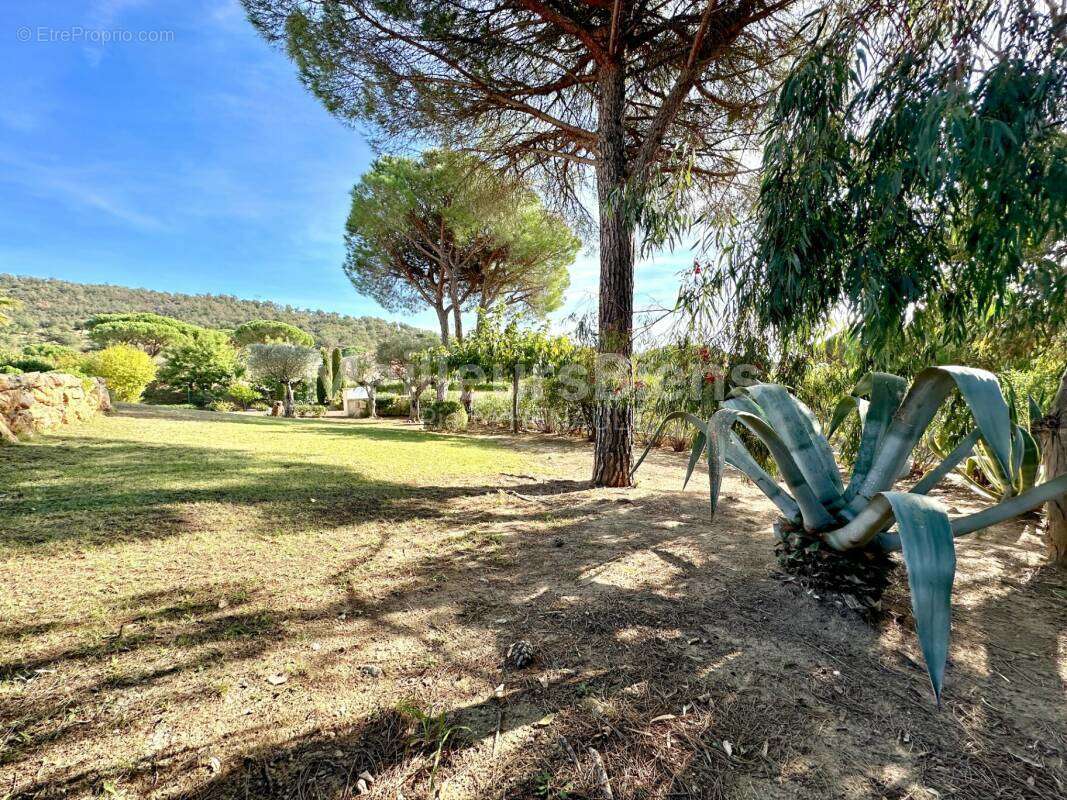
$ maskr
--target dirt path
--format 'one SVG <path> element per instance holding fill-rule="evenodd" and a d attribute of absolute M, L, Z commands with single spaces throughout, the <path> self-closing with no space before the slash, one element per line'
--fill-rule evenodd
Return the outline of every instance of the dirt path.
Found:
<path fill-rule="evenodd" d="M 107 659 L 86 666 L 77 653 L 40 652 L 5 677 L 25 681 L 16 700 L 48 722 L 38 741 L 2 766 L 0 791 L 28 797 L 106 794 L 156 798 L 343 797 L 358 793 L 361 772 L 370 774 L 369 796 L 388 798 L 607 798 L 654 798 L 1064 797 L 1067 753 L 1067 581 L 1041 570 L 1041 542 L 1026 522 L 1006 524 L 960 543 L 953 636 L 943 709 L 934 707 L 901 585 L 892 589 L 888 622 L 876 630 L 776 579 L 770 529 L 774 509 L 753 487 L 731 474 L 716 521 L 708 519 L 705 481 L 680 492 L 684 458 L 669 452 L 653 454 L 635 490 L 588 489 L 589 447 L 561 437 L 496 438 L 529 457 L 531 472 L 441 487 L 433 512 L 396 519 L 333 520 L 330 545 L 290 543 L 258 585 L 227 584 L 225 563 L 213 582 L 170 577 L 171 595 L 141 601 L 169 611 L 170 663 L 147 662 L 142 681 L 109 680 Z M 505 652 L 518 639 L 532 643 L 535 662 L 524 670 L 503 667 Z M 251 630 L 221 645 L 204 634 L 214 625 Z M 971 501 L 954 493 L 941 499 L 964 511 Z M 138 657 L 133 646 L 114 649 L 115 660 Z M 118 635 L 136 643 L 138 623 Z"/>

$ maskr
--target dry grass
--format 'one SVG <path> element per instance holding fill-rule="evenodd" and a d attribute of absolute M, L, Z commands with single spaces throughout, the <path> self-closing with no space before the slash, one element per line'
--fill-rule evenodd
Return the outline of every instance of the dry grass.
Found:
<path fill-rule="evenodd" d="M 0 468 L 0 640 L 0 797 L 119 796 L 165 798 L 340 798 L 357 794 L 363 772 L 372 797 L 603 798 L 605 777 L 615 798 L 1056 797 L 1064 794 L 1067 658 L 1063 580 L 1039 570 L 1040 542 L 1024 523 L 1002 526 L 961 546 L 955 635 L 943 711 L 932 704 L 901 587 L 893 587 L 890 618 L 878 631 L 826 607 L 776 579 L 768 532 L 774 509 L 741 481 L 729 478 L 720 515 L 709 524 L 703 486 L 679 492 L 681 455 L 656 453 L 637 490 L 591 490 L 585 484 L 590 455 L 586 445 L 555 437 L 436 437 L 397 423 L 257 420 L 193 413 L 128 410 L 119 416 L 4 453 Z M 536 663 L 519 671 L 503 664 L 508 645 L 522 637 L 534 643 Z"/>

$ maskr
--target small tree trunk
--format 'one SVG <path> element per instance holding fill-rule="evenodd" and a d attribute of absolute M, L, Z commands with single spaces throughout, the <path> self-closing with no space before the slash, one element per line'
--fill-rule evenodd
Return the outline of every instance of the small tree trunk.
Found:
<path fill-rule="evenodd" d="M 1067 472 L 1067 369 L 1065 369 L 1056 395 L 1048 414 L 1038 424 L 1041 435 L 1043 480 L 1047 481 Z M 1062 566 L 1067 566 L 1067 494 L 1047 503 L 1047 529 L 1048 554 L 1050 562 Z"/>
<path fill-rule="evenodd" d="M 462 388 L 460 400 L 470 418 L 472 413 L 473 401 L 473 389 L 469 383 L 464 383 Z"/>
<path fill-rule="evenodd" d="M 368 394 L 369 414 L 369 418 L 377 418 L 376 407 L 376 385 L 370 385 L 367 389 Z"/>
<path fill-rule="evenodd" d="M 285 382 L 285 388 L 284 411 L 284 416 L 290 418 L 295 416 L 295 400 L 292 382 Z"/>
<path fill-rule="evenodd" d="M 409 416 L 409 421 L 414 422 L 418 422 L 421 416 L 420 399 L 422 388 L 414 387 L 409 392 L 410 399 Z"/>
<path fill-rule="evenodd" d="M 512 432 L 517 435 L 520 430 L 519 415 L 520 369 L 516 366 L 513 371 L 512 378 Z"/>
<path fill-rule="evenodd" d="M 593 481 L 596 486 L 621 487 L 630 485 L 632 438 L 631 370 L 628 366 L 632 352 L 632 335 L 634 256 L 633 227 L 622 208 L 621 196 L 627 181 L 624 125 L 625 93 L 624 70 L 622 64 L 610 64 L 600 68 L 598 113 L 600 157 L 597 168 L 597 186 L 600 214 L 599 362 L 597 383 L 601 383 L 601 365 L 612 361 L 611 380 L 619 385 L 603 387 L 597 402 L 595 425 L 596 429 Z"/>

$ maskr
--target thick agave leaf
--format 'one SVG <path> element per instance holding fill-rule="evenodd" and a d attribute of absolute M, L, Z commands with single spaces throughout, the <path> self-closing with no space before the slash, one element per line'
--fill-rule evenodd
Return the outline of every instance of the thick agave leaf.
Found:
<path fill-rule="evenodd" d="M 954 387 L 958 388 L 999 465 L 1010 475 L 1012 430 L 1009 410 L 996 377 L 987 371 L 955 366 L 930 367 L 919 373 L 886 431 L 878 448 L 875 461 L 850 506 L 856 513 L 866 505 L 868 499 L 880 492 L 889 490 L 942 403 Z"/>
<path fill-rule="evenodd" d="M 898 492 L 883 492 L 876 495 L 854 519 L 840 529 L 823 534 L 823 541 L 838 550 L 864 546 L 877 536 L 887 550 L 902 550 L 907 570 L 917 631 L 935 694 L 939 703 L 947 653 L 949 629 L 949 606 L 955 566 L 953 531 L 946 512 L 939 503 L 922 495 Z M 895 517 L 898 534 L 880 534 Z"/>
<path fill-rule="evenodd" d="M 910 492 L 916 494 L 926 494 L 932 489 L 951 471 L 962 461 L 970 455 L 981 436 L 981 432 L 976 428 L 969 433 L 951 452 L 946 455 L 938 466 L 927 473 L 913 486 Z M 931 448 L 938 455 L 942 455 L 932 444 Z"/>
<path fill-rule="evenodd" d="M 726 408 L 732 408 L 750 413 L 762 418 L 764 417 L 763 411 L 757 403 L 750 397 L 746 395 L 742 389 L 735 389 L 730 392 L 727 399 L 721 403 L 721 407 Z"/>
<path fill-rule="evenodd" d="M 765 417 L 735 408 L 720 407 L 707 424 L 709 477 L 711 485 L 711 497 L 712 513 L 716 510 L 723 469 L 730 440 L 729 435 L 734 424 L 741 423 L 753 433 L 769 450 L 777 465 L 784 481 L 799 508 L 804 527 L 809 530 L 820 530 L 834 525 L 834 519 L 816 497 L 788 447 Z"/>
<path fill-rule="evenodd" d="M 1022 452 L 1019 469 L 1016 476 L 1015 493 L 1019 494 L 1031 490 L 1036 484 L 1041 464 L 1041 453 L 1039 445 L 1028 429 L 1022 426 L 1017 426 L 1018 437 L 1021 441 Z"/>
<path fill-rule="evenodd" d="M 785 518 L 793 524 L 801 524 L 802 518 L 798 504 L 789 493 L 782 489 L 770 474 L 765 471 L 751 455 L 737 435 L 731 431 L 725 456 L 726 462 L 743 472 L 776 506 Z"/>
<path fill-rule="evenodd" d="M 1031 426 L 1043 417 L 1044 415 L 1040 406 L 1032 395 L 1028 395 L 1028 406 Z"/>
<path fill-rule="evenodd" d="M 849 483 L 844 492 L 845 503 L 851 502 L 863 484 L 874 462 L 880 445 L 894 415 L 898 409 L 907 389 L 907 382 L 899 376 L 880 372 L 873 372 L 864 376 L 852 391 L 854 396 L 869 395 L 870 399 L 863 421 L 861 436 Z"/>
<path fill-rule="evenodd" d="M 649 439 L 646 447 L 631 469 L 631 479 L 643 462 L 668 425 L 674 422 L 683 420 L 697 428 L 699 435 L 703 434 L 705 427 L 704 421 L 689 412 L 680 411 L 668 414 L 660 423 L 655 432 Z M 690 469 L 686 479 L 687 480 L 692 471 L 693 462 L 691 461 Z M 693 449 L 699 453 L 702 447 Z"/>
<path fill-rule="evenodd" d="M 897 523 L 908 580 L 917 633 L 937 703 L 940 705 L 950 635 L 951 595 L 956 563 L 952 530 L 947 513 L 941 505 L 930 498 L 909 493 L 887 492 L 882 495 L 892 508 Z"/>
<path fill-rule="evenodd" d="M 685 489 L 690 479 L 701 456 L 706 451 L 706 438 L 705 427 L 701 427 L 693 441 L 691 452 L 683 485 L 683 489 Z"/>
<path fill-rule="evenodd" d="M 852 395 L 840 398 L 834 409 L 826 436 L 831 439 L 839 428 L 854 410 L 858 414 L 861 426 L 865 423 L 869 404 L 868 400 Z"/>
<path fill-rule="evenodd" d="M 758 464 L 734 433 L 730 432 L 724 455 L 725 461 L 746 474 L 780 510 L 784 517 L 795 524 L 799 524 L 801 520 L 800 510 L 795 500 Z M 688 463 L 683 488 L 687 485 L 702 454 L 707 452 L 709 459 L 709 473 L 711 453 L 707 445 L 707 425 L 696 416 L 685 412 L 673 412 L 662 421 L 643 452 L 632 469 L 631 476 L 636 472 L 667 425 L 682 419 L 697 428 Z M 711 499 L 714 512 L 716 495 Z"/>
<path fill-rule="evenodd" d="M 984 441 L 979 438 L 975 443 L 973 451 L 957 471 L 969 489 L 984 499 L 997 502 L 1033 488 L 1040 465 L 1040 449 L 1033 437 L 1024 427 L 1015 425 L 1013 431 L 1011 456 L 1012 466 L 1010 477 L 1005 475 Z M 936 441 L 930 441 L 930 448 L 937 456 L 947 458 Z M 983 481 L 979 481 L 974 478 L 976 473 L 981 474 Z M 976 430 L 971 436 L 981 433 Z"/>
<path fill-rule="evenodd" d="M 960 536 L 991 526 L 1036 509 L 1053 499 L 1067 494 L 1067 472 L 1038 485 L 1026 492 L 1001 502 L 994 506 L 975 513 L 952 520 L 953 535 Z"/>
<path fill-rule="evenodd" d="M 740 390 L 760 407 L 763 418 L 786 447 L 808 486 L 824 509 L 831 514 L 843 506 L 843 487 L 832 449 L 818 427 L 817 421 L 809 408 L 791 394 L 782 386 L 775 384 L 757 384 Z"/>

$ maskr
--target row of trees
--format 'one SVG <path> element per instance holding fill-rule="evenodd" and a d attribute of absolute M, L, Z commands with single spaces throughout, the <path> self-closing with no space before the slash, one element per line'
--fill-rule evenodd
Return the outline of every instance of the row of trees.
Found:
<path fill-rule="evenodd" d="M 140 347 L 149 356 L 162 356 L 163 362 L 157 377 L 163 384 L 184 389 L 188 397 L 209 397 L 233 381 L 246 375 L 266 388 L 277 386 L 281 391 L 285 416 L 294 416 L 297 387 L 310 387 L 314 381 L 316 397 L 322 405 L 336 404 L 345 385 L 356 385 L 365 387 L 370 395 L 372 415 L 376 390 L 387 374 L 376 351 L 358 350 L 344 358 L 341 348 L 315 350 L 313 337 L 299 328 L 277 320 L 252 320 L 228 332 L 201 328 L 153 314 L 107 314 L 92 318 L 86 324 L 91 341 L 110 350 L 116 345 Z M 433 336 L 413 330 L 398 330 L 396 335 L 382 341 L 386 349 L 404 346 L 404 342 L 416 342 L 422 350 L 436 342 Z"/>

